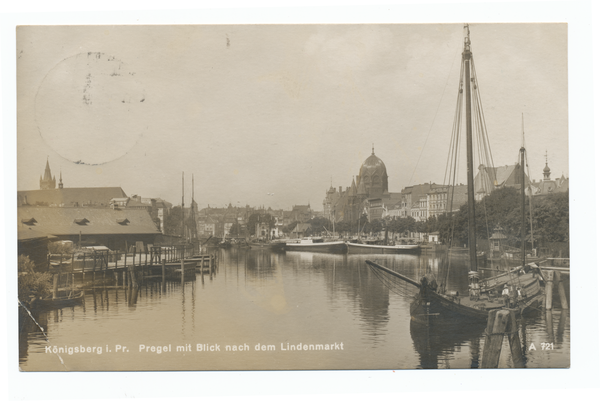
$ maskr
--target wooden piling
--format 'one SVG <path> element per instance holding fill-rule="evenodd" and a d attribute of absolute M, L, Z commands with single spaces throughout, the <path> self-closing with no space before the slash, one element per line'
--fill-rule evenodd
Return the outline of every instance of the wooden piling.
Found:
<path fill-rule="evenodd" d="M 554 272 L 555 280 L 557 283 L 558 291 L 560 299 L 561 305 L 561 309 L 565 310 L 568 309 L 568 304 L 564 287 L 564 284 L 562 280 L 561 272 L 560 271 L 556 271 Z"/>
<path fill-rule="evenodd" d="M 182 286 L 184 285 L 185 271 L 184 259 L 182 256 L 181 261 L 181 282 Z"/>
<path fill-rule="evenodd" d="M 547 275 L 546 282 L 545 293 L 546 291 L 546 309 L 552 309 L 552 305 L 553 285 L 554 275 L 555 271 L 547 271 L 546 274 Z"/>
<path fill-rule="evenodd" d="M 136 288 L 138 287 L 135 272 L 135 264 L 133 264 L 129 266 L 129 282 L 130 280 L 129 286 Z"/>
<path fill-rule="evenodd" d="M 488 318 L 488 323 L 486 331 L 486 337 L 484 347 L 481 368 L 497 368 L 498 366 L 505 331 L 510 320 L 510 314 L 508 310 L 499 310 L 497 311 L 490 311 Z M 490 326 L 493 328 L 489 331 Z"/>
<path fill-rule="evenodd" d="M 518 331 L 518 326 L 514 311 L 510 311 L 510 320 L 508 330 L 508 336 L 514 368 L 524 368 L 524 359 L 522 350 L 521 343 Z"/>
<path fill-rule="evenodd" d="M 567 317 L 567 313 L 568 313 L 566 309 L 561 310 L 561 315 L 559 319 L 556 336 L 556 342 L 559 344 L 563 342 L 563 338 L 566 324 Z"/>
<path fill-rule="evenodd" d="M 545 313 L 545 318 L 546 328 L 548 336 L 548 342 L 552 343 L 555 341 L 554 336 L 553 323 L 553 319 L 552 310 L 548 309 L 547 309 Z"/>
<path fill-rule="evenodd" d="M 57 297 L 58 287 L 59 275 L 60 273 L 58 272 L 54 274 L 53 275 L 53 286 L 52 295 L 53 299 L 56 299 Z"/>

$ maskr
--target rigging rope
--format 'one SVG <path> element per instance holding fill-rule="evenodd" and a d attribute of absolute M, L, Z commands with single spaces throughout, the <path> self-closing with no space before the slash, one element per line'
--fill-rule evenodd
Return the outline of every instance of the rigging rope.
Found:
<path fill-rule="evenodd" d="M 445 85 L 441 96 L 433 119 L 428 132 L 427 136 L 420 153 L 416 164 L 415 165 L 413 172 L 409 181 L 409 186 L 412 181 L 420 160 L 427 143 L 428 139 L 430 135 L 435 121 L 441 105 L 452 71 L 452 66 L 453 68 L 456 58 L 457 60 L 456 53 L 462 48 L 462 44 L 458 46 L 454 57 L 452 57 L 452 62 L 450 70 L 447 77 L 446 85 Z"/>
<path fill-rule="evenodd" d="M 393 276 L 367 264 L 372 273 L 392 292 L 402 297 L 410 298 L 414 296 L 418 291 L 418 289 L 405 281 Z"/>

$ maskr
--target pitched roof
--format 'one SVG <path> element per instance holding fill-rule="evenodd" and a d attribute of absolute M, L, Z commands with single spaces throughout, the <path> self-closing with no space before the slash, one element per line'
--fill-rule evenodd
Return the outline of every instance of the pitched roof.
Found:
<path fill-rule="evenodd" d="M 482 165 L 479 167 L 478 172 L 474 180 L 475 182 L 475 193 L 483 192 L 488 194 L 497 186 L 499 187 L 520 185 L 520 178 L 518 174 L 521 166 L 517 163 L 515 164 L 496 167 L 486 167 Z M 525 180 L 527 186 L 529 183 L 529 179 L 526 173 Z M 497 185 L 495 185 L 494 180 Z"/>
<path fill-rule="evenodd" d="M 54 238 L 54 236 L 38 231 L 31 229 L 30 227 L 24 228 L 19 227 L 18 230 L 18 241 L 27 241 L 31 240 L 40 239 Z"/>
<path fill-rule="evenodd" d="M 310 210 L 310 206 L 308 205 L 294 205 L 292 211 L 299 212 L 309 212 Z"/>
<path fill-rule="evenodd" d="M 17 195 L 19 200 L 19 204 L 37 205 L 35 204 L 59 205 L 63 204 L 71 207 L 75 202 L 80 206 L 85 205 L 108 206 L 112 198 L 126 198 L 127 196 L 120 187 L 85 187 L 81 188 L 68 188 L 58 189 L 18 191 Z"/>
<path fill-rule="evenodd" d="M 349 192 L 349 196 L 355 196 L 357 193 L 357 188 L 355 183 L 355 179 L 353 178 L 351 186 Z"/>
<path fill-rule="evenodd" d="M 147 211 L 135 209 L 115 210 L 108 208 L 78 207 L 25 207 L 18 207 L 18 221 L 34 218 L 36 222 L 31 229 L 47 234 L 58 235 L 78 235 L 81 231 L 81 235 L 114 234 L 161 234 Z M 125 219 L 129 220 L 127 224 L 121 224 Z M 86 219 L 87 223 L 78 224 L 76 220 L 83 223 Z"/>

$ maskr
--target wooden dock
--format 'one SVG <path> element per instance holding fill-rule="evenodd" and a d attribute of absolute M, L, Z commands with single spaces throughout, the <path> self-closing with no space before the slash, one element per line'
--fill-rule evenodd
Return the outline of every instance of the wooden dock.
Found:
<path fill-rule="evenodd" d="M 170 246 L 150 246 L 137 245 L 144 250 L 138 251 L 134 246 L 130 252 L 104 250 L 78 251 L 68 254 L 48 254 L 48 272 L 53 275 L 53 294 L 67 289 L 71 290 L 100 285 L 132 286 L 137 287 L 139 283 L 145 280 L 180 281 L 196 280 L 196 272 L 212 275 L 216 272 L 217 258 L 215 254 L 200 254 L 199 250 L 190 245 Z"/>

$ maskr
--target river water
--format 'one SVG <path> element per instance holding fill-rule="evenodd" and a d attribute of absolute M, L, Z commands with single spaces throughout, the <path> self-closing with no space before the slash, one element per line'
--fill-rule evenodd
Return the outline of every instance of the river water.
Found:
<path fill-rule="evenodd" d="M 99 287 L 86 291 L 84 304 L 29 316 L 21 313 L 19 356 L 19 368 L 24 371 L 207 370 L 362 369 L 474 368 L 480 365 L 484 342 L 483 327 L 464 326 L 459 330 L 436 332 L 411 325 L 409 307 L 412 288 L 389 289 L 363 262 L 369 259 L 392 268 L 410 277 L 418 278 L 428 269 L 436 275 L 441 260 L 434 255 L 334 255 L 304 252 L 271 253 L 267 251 L 234 249 L 214 249 L 219 259 L 218 268 L 214 275 L 197 273 L 195 281 L 169 282 L 162 288 L 160 281 L 145 280 L 136 293 L 125 287 Z M 540 311 L 520 320 L 519 329 L 528 368 L 562 368 L 570 366 L 570 324 L 569 311 L 556 308 L 551 311 Z M 467 290 L 467 269 L 459 264 L 448 277 L 448 290 Z M 513 366 L 508 342 L 505 338 L 498 367 L 508 368 Z"/>

